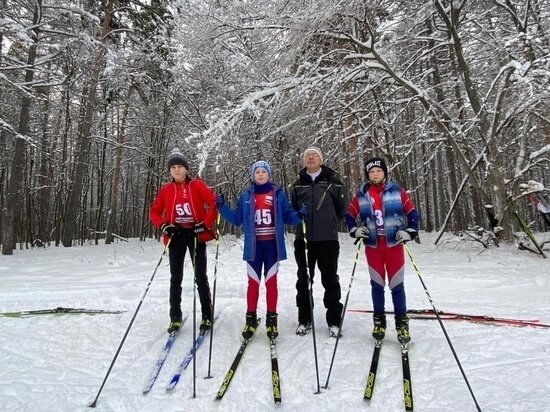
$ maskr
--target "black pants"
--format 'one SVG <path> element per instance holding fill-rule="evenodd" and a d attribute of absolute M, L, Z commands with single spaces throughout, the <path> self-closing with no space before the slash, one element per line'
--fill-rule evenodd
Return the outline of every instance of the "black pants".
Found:
<path fill-rule="evenodd" d="M 321 281 L 325 290 L 324 295 L 323 302 L 326 309 L 326 321 L 329 326 L 339 326 L 342 313 L 343 306 L 340 302 L 341 298 L 341 290 L 339 281 L 339 277 L 337 273 L 339 252 L 339 241 L 327 241 L 307 242 L 309 271 L 312 283 L 315 275 L 315 266 L 317 265 L 321 274 Z M 298 319 L 299 323 L 307 323 L 311 322 L 311 311 L 309 298 L 308 277 L 305 252 L 305 242 L 301 238 L 294 241 L 294 253 L 296 262 L 298 267 L 296 287 L 297 291 L 296 302 L 298 309 Z"/>
<path fill-rule="evenodd" d="M 189 251 L 195 271 L 195 280 L 200 300 L 202 317 L 212 318 L 212 308 L 209 283 L 207 273 L 206 243 L 198 243 L 192 230 L 182 230 L 179 234 L 173 235 L 169 248 L 169 257 L 171 278 L 170 281 L 170 317 L 173 321 L 182 319 L 181 303 L 182 299 L 182 287 L 184 260 L 187 249 Z"/>

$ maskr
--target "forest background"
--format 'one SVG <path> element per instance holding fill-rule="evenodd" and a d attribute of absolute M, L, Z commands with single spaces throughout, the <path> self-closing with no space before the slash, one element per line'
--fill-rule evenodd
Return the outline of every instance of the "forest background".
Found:
<path fill-rule="evenodd" d="M 363 179 L 363 161 L 374 155 L 385 157 L 395 180 L 408 189 L 422 217 L 422 229 L 429 232 L 481 230 L 494 240 L 512 241 L 518 228 L 513 211 L 534 221 L 537 212 L 519 185 L 528 181 L 548 182 L 550 157 L 550 0 L 431 0 L 427 1 L 353 0 L 223 0 L 0 0 L 0 230 L 3 255 L 11 255 L 14 249 L 42 245 L 73 245 L 91 241 L 111 243 L 113 236 L 145 238 L 156 235 L 148 219 L 148 209 L 160 185 L 169 179 L 165 160 L 172 147 L 179 147 L 189 159 L 192 174 L 201 177 L 217 192 L 234 199 L 249 182 L 249 165 L 260 158 L 271 163 L 275 182 L 286 187 L 294 181 L 301 166 L 303 149 L 312 144 L 322 148 L 327 164 L 342 176 L 351 197 Z M 533 227 L 543 230 L 541 220 Z M 547 188 L 537 194 L 547 196 Z"/>

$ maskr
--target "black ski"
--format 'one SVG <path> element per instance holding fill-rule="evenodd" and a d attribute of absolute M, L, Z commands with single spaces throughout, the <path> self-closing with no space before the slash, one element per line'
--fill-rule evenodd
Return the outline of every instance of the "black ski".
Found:
<path fill-rule="evenodd" d="M 56 315 L 71 314 L 87 314 L 91 315 L 100 314 L 120 314 L 126 311 L 112 310 L 90 309 L 80 308 L 58 307 L 57 308 L 38 310 L 21 311 L 7 312 L 0 313 L 0 316 L 7 317 L 26 317 L 40 315 L 48 315 L 52 314 Z"/>
<path fill-rule="evenodd" d="M 271 367 L 272 369 L 272 388 L 274 400 L 275 403 L 281 403 L 281 395 L 280 380 L 278 362 L 278 357 L 276 344 L 276 340 L 274 339 L 270 341 Z"/>
<path fill-rule="evenodd" d="M 401 352 L 403 376 L 403 392 L 405 407 L 406 410 L 411 411 L 413 410 L 413 398 L 411 378 L 408 351 L 408 344 L 401 344 Z M 372 398 L 380 353 L 382 345 L 382 340 L 375 341 L 375 346 L 373 352 L 370 370 L 367 380 L 367 382 L 364 393 L 364 400 L 369 400 Z"/>
<path fill-rule="evenodd" d="M 401 344 L 401 352 L 403 375 L 403 391 L 405 407 L 406 410 L 411 411 L 413 410 L 413 396 L 410 369 L 408 351 L 408 344 Z"/>
<path fill-rule="evenodd" d="M 367 382 L 364 393 L 364 400 L 369 400 L 372 398 L 373 392 L 376 376 L 379 358 L 383 340 L 376 340 L 374 348 L 371 362 L 370 371 L 367 380 Z"/>
<path fill-rule="evenodd" d="M 225 394 L 234 375 L 236 371 L 247 347 L 250 341 L 253 339 L 254 335 L 249 339 L 243 341 L 228 371 L 225 376 L 223 381 L 218 391 L 215 400 L 221 400 Z M 257 321 L 256 331 L 260 322 L 260 318 Z"/>

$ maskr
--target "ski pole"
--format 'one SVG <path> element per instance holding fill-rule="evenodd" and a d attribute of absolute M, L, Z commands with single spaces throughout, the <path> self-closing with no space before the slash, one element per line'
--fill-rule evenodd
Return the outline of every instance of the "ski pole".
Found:
<path fill-rule="evenodd" d="M 339 328 L 333 353 L 325 385 L 323 388 L 326 389 L 328 388 L 329 381 L 337 349 L 343 325 L 344 318 L 346 311 L 350 294 L 353 281 L 358 261 L 360 249 L 361 249 L 362 241 L 359 239 L 354 261 L 353 267 L 346 297 L 339 325 Z"/>
<path fill-rule="evenodd" d="M 409 257 L 417 275 L 427 296 L 448 343 L 455 359 L 466 384 L 474 402 L 478 411 L 481 412 L 480 407 L 471 387 L 460 361 L 444 325 L 438 311 L 435 306 L 428 290 L 424 282 L 419 269 L 416 263 L 408 246 L 404 242 L 403 244 L 405 249 Z"/>
<path fill-rule="evenodd" d="M 195 345 L 196 339 L 196 292 L 197 288 L 196 283 L 196 267 L 197 241 L 197 235 L 195 234 L 193 241 L 194 248 L 192 256 L 193 276 L 193 328 L 192 345 L 194 353 L 193 360 L 193 394 L 192 399 L 196 398 L 196 349 Z"/>
<path fill-rule="evenodd" d="M 117 359 L 123 345 L 127 337 L 135 319 L 147 294 L 155 276 L 158 269 L 159 268 L 164 256 L 168 250 L 171 240 L 171 236 L 164 248 L 159 260 L 145 289 L 134 313 L 125 332 L 117 350 L 115 354 L 104 378 L 96 396 L 92 403 L 88 406 L 94 408 L 95 408 L 99 397 L 111 371 Z"/>
<path fill-rule="evenodd" d="M 221 215 L 218 210 L 216 222 L 216 249 L 215 253 L 214 274 L 213 290 L 212 305 L 212 321 L 210 333 L 209 351 L 208 368 L 208 373 L 205 379 L 209 379 L 212 378 L 211 373 L 211 363 L 212 353 L 214 334 L 214 318 L 215 310 L 216 294 L 217 272 L 219 252 L 219 240 L 220 234 L 219 227 Z"/>
<path fill-rule="evenodd" d="M 522 229 L 528 236 L 537 249 L 541 256 L 546 259 L 547 257 L 544 252 L 538 241 L 536 239 L 533 233 L 533 232 L 520 216 L 517 211 L 514 213 L 518 220 Z"/>
<path fill-rule="evenodd" d="M 317 349 L 316 342 L 316 336 L 314 319 L 313 304 L 313 281 L 310 275 L 309 270 L 310 270 L 309 265 L 308 253 L 307 236 L 305 220 L 302 219 L 302 229 L 304 238 L 305 254 L 306 269 L 306 273 L 308 280 L 308 290 L 312 331 L 314 354 L 316 375 L 317 391 L 315 394 L 321 393 L 320 390 L 319 372 L 318 361 Z"/>

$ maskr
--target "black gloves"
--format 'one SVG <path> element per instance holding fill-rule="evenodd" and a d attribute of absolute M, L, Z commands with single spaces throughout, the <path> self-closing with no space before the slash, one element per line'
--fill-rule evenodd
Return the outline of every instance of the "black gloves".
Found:
<path fill-rule="evenodd" d="M 160 230 L 165 234 L 171 236 L 177 233 L 179 230 L 176 226 L 170 223 L 165 223 L 161 225 Z"/>
<path fill-rule="evenodd" d="M 197 235 L 201 233 L 206 231 L 206 228 L 203 222 L 196 224 L 193 230 L 194 230 L 195 235 Z"/>

